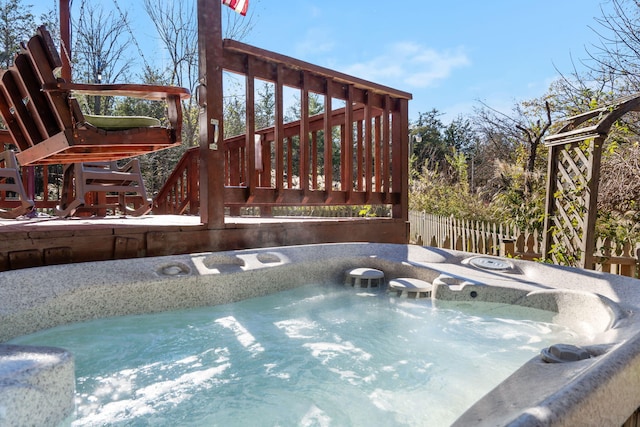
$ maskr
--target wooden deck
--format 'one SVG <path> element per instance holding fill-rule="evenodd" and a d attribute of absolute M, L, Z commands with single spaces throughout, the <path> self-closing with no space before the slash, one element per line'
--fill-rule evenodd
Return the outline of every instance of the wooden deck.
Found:
<path fill-rule="evenodd" d="M 371 241 L 373 235 L 377 243 L 405 243 L 408 232 L 408 223 L 402 220 L 387 218 L 236 217 L 225 217 L 224 229 L 208 229 L 200 220 L 200 216 L 174 215 L 149 215 L 141 217 L 131 217 L 75 218 L 41 217 L 30 219 L 0 220 L 0 271 L 46 265 L 116 259 L 238 249 L 259 247 L 355 241 Z"/>
<path fill-rule="evenodd" d="M 409 139 L 408 101 L 413 97 L 409 93 L 235 41 L 222 39 L 220 0 L 200 0 L 198 4 L 199 61 L 201 84 L 197 89 L 200 108 L 198 142 L 193 141 L 167 181 L 153 199 L 153 215 L 134 217 L 105 216 L 113 195 L 87 203 L 83 213 L 95 216 L 63 219 L 43 216 L 32 219 L 0 220 L 0 271 L 44 265 L 261 247 L 355 241 L 389 243 L 407 243 L 409 234 L 408 211 Z M 59 165 L 20 164 L 24 189 L 40 214 L 54 212 L 59 203 Z M 389 218 L 326 218 L 276 217 L 283 207 L 304 208 L 309 206 L 331 209 L 342 206 L 384 207 Z M 223 70 L 244 85 L 244 131 L 237 135 L 225 133 L 223 99 L 225 92 Z M 269 84 L 274 96 L 270 122 L 259 126 L 256 117 L 257 88 Z M 295 93 L 300 99 L 299 116 L 287 119 L 285 93 Z M 60 10 L 62 39 L 70 41 L 68 2 L 62 1 Z M 0 191 L 0 209 L 11 209 L 19 203 L 9 191 Z M 61 55 L 63 77 L 70 82 L 71 74 L 66 55 Z M 312 114 L 309 104 L 313 96 L 323 105 L 320 114 Z M 261 217 L 239 216 L 244 210 L 259 210 Z M 63 164 L 92 159 L 56 159 Z M 15 146 L 21 148 L 10 131 Z"/>

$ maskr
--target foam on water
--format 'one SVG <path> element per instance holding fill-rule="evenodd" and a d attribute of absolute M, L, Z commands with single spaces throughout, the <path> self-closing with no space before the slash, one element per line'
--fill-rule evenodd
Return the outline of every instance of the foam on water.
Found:
<path fill-rule="evenodd" d="M 490 304 L 432 304 L 427 300 L 414 301 L 392 298 L 383 293 L 358 293 L 347 287 L 305 286 L 294 290 L 228 305 L 151 315 L 120 317 L 64 326 L 16 339 L 12 343 L 60 346 L 71 350 L 76 357 L 77 409 L 74 425 L 179 425 L 242 426 L 250 424 L 319 426 L 338 425 L 447 425 L 454 421 L 462 412 L 548 344 L 573 341 L 577 336 L 571 331 L 550 323 L 552 313 Z"/>

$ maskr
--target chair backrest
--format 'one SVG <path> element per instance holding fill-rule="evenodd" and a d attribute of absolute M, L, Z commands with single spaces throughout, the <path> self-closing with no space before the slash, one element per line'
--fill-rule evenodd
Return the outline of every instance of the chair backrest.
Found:
<path fill-rule="evenodd" d="M 14 59 L 14 64 L 0 74 L 0 114 L 11 134 L 18 149 L 23 151 L 72 127 L 77 117 L 71 118 L 79 109 L 72 105 L 76 100 L 69 97 L 69 92 L 42 92 L 42 85 L 56 83 L 58 80 L 56 76 L 62 64 L 50 34 L 43 25 L 37 32 L 21 49 Z"/>

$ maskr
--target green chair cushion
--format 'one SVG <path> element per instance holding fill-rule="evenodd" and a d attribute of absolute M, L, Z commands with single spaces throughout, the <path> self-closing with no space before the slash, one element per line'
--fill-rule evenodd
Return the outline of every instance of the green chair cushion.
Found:
<path fill-rule="evenodd" d="M 106 130 L 123 130 L 135 128 L 159 126 L 161 125 L 160 120 L 151 117 L 139 116 L 106 116 L 85 114 L 84 117 L 88 123 L 98 128 Z"/>

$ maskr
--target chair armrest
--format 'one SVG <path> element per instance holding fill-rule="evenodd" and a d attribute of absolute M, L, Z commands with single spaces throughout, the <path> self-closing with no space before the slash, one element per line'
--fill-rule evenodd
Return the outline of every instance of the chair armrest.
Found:
<path fill-rule="evenodd" d="M 164 100 L 171 96 L 177 96 L 180 100 L 190 98 L 190 91 L 185 88 L 174 86 L 148 85 L 140 84 L 91 84 L 79 83 L 58 82 L 43 85 L 43 91 L 47 92 L 66 91 L 71 91 L 85 95 L 98 96 L 119 96 L 132 97 L 150 100 Z"/>
<path fill-rule="evenodd" d="M 156 101 L 166 101 L 168 108 L 168 119 L 171 127 L 176 133 L 179 142 L 182 126 L 182 111 L 181 100 L 190 98 L 190 91 L 185 88 L 174 86 L 148 85 L 138 84 L 96 84 L 70 83 L 62 81 L 54 83 L 44 84 L 42 90 L 45 92 L 69 92 L 71 91 L 82 94 L 96 96 L 124 96 Z"/>

